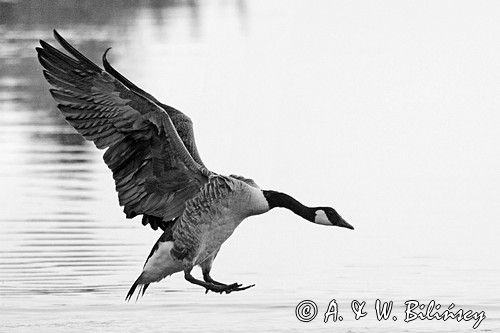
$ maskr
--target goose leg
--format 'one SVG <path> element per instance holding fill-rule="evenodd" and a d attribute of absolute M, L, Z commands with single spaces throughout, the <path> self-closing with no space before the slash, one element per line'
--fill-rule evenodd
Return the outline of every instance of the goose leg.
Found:
<path fill-rule="evenodd" d="M 228 289 L 224 292 L 229 293 L 233 291 L 241 291 L 252 287 L 255 286 L 254 284 L 243 287 L 242 284 L 234 283 L 230 285 L 225 284 L 217 281 L 212 278 L 209 273 L 211 273 L 208 271 L 204 271 L 203 269 L 203 273 L 204 281 L 216 285 L 224 286 L 228 288 Z M 235 286 L 234 289 L 230 287 Z M 208 293 L 208 289 L 207 288 L 206 293 Z"/>
<path fill-rule="evenodd" d="M 218 253 L 219 250 L 217 250 L 200 265 L 202 270 L 204 281 L 210 283 L 217 285 L 226 286 L 228 286 L 227 284 L 219 282 L 215 280 L 210 276 L 210 272 L 212 267 L 213 262 Z M 236 287 L 234 288 L 228 288 L 228 290 L 226 290 L 226 293 L 230 293 L 232 291 L 238 291 L 247 289 L 253 286 L 242 287 L 242 285 L 237 283 L 234 283 L 229 286 L 234 286 Z M 206 293 L 209 292 L 207 288 Z"/>
<path fill-rule="evenodd" d="M 191 270 L 184 270 L 185 278 L 188 282 L 204 287 L 206 290 L 206 292 L 210 291 L 222 294 L 224 292 L 228 294 L 234 291 L 242 291 L 254 286 L 255 285 L 244 286 L 243 288 L 241 284 L 235 283 L 228 285 L 220 283 L 221 284 L 217 284 L 210 282 L 198 280 L 191 275 Z"/>
<path fill-rule="evenodd" d="M 226 284 L 219 282 L 215 280 L 210 276 L 209 272 L 203 272 L 203 277 L 205 282 L 211 283 L 217 285 L 227 286 Z"/>
<path fill-rule="evenodd" d="M 218 252 L 218 250 L 214 253 L 208 258 L 200 265 L 202 270 L 203 276 L 204 281 L 210 283 L 218 285 L 222 285 L 226 286 L 228 285 L 214 280 L 210 275 L 211 267 L 212 269 L 212 264 Z"/>
<path fill-rule="evenodd" d="M 185 271 L 185 278 L 188 282 L 204 287 L 207 291 L 208 292 L 209 290 L 217 293 L 221 293 L 225 291 L 230 287 L 236 287 L 232 285 L 219 284 L 215 284 L 210 282 L 202 281 L 197 279 L 192 276 L 190 271 Z"/>

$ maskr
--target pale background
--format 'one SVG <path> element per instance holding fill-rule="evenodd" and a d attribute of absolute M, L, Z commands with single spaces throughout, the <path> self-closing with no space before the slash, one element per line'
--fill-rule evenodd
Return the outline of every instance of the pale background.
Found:
<path fill-rule="evenodd" d="M 0 1 L 0 332 L 135 331 L 285 331 L 334 330 L 338 332 L 435 331 L 445 332 L 472 331 L 473 322 L 403 322 L 403 302 L 410 298 L 486 312 L 487 318 L 476 331 L 500 330 L 499 242 L 500 190 L 500 3 L 496 1 L 138 1 L 60 1 Z M 159 234 L 141 226 L 140 219 L 126 220 L 117 201 L 111 174 L 101 159 L 103 153 L 81 138 L 59 117 L 33 51 L 40 38 L 52 42 L 53 27 L 97 63 L 105 49 L 111 45 L 110 62 L 134 82 L 164 102 L 182 110 L 194 120 L 198 147 L 205 164 L 214 172 L 240 174 L 254 179 L 263 188 L 286 192 L 309 205 L 332 205 L 357 229 L 353 231 L 313 225 L 282 209 L 246 220 L 220 251 L 212 275 L 223 282 L 256 283 L 256 288 L 228 295 L 208 294 L 176 275 L 152 286 L 138 303 L 124 303 L 124 297 Z M 376 298 L 395 301 L 398 321 L 376 322 L 372 307 Z M 320 313 L 312 323 L 300 323 L 294 316 L 295 305 L 304 298 L 317 302 Z M 322 314 L 333 297 L 339 302 L 344 322 L 323 324 Z M 356 323 L 348 306 L 353 299 L 368 301 L 368 316 Z"/>

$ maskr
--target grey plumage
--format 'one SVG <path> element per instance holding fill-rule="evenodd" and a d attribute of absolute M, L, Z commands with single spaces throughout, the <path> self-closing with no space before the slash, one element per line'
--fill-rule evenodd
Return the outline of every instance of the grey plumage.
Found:
<path fill-rule="evenodd" d="M 173 227 L 174 249 L 177 253 L 182 253 L 182 259 L 190 261 L 197 265 L 202 263 L 215 251 L 219 248 L 222 244 L 233 232 L 239 223 L 248 216 L 260 214 L 270 209 L 265 202 L 258 203 L 258 191 L 253 191 L 246 183 L 234 178 L 218 175 L 210 178 L 209 182 L 201 188 L 197 195 L 186 203 L 186 208 L 179 220 Z"/>

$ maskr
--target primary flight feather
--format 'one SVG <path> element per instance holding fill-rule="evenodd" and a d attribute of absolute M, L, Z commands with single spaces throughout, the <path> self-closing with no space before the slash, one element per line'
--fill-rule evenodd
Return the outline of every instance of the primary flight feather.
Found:
<path fill-rule="evenodd" d="M 80 53 L 54 30 L 55 39 L 70 55 L 65 54 L 44 41 L 40 41 L 41 47 L 36 48 L 45 78 L 54 87 L 50 91 L 66 121 L 85 138 L 94 142 L 98 149 L 107 149 L 103 159 L 113 173 L 120 204 L 129 219 L 141 214 L 143 225 L 150 225 L 154 230 L 163 229 L 163 234 L 154 246 L 144 266 L 143 271 L 129 290 L 126 298 L 130 299 L 139 285 L 144 293 L 151 282 L 156 282 L 171 274 L 182 271 L 187 281 L 202 286 L 208 291 L 227 293 L 244 290 L 252 286 L 243 286 L 237 283 L 227 284 L 213 280 L 210 275 L 211 266 L 223 242 L 228 239 L 240 222 L 247 217 L 264 213 L 275 207 L 284 207 L 307 220 L 319 224 L 353 228 L 332 207 L 307 207 L 285 193 L 260 189 L 253 180 L 238 176 L 223 176 L 210 171 L 204 165 L 196 147 L 191 119 L 182 112 L 162 103 L 127 79 L 109 64 L 106 57 L 108 50 L 103 55 L 104 70 Z M 198 265 L 202 268 L 203 280 L 197 279 L 191 275 L 192 268 Z"/>

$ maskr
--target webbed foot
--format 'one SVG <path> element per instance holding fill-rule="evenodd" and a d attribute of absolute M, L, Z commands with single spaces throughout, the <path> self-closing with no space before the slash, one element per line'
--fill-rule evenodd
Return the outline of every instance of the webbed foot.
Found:
<path fill-rule="evenodd" d="M 205 281 L 202 281 L 195 278 L 190 273 L 191 269 L 185 271 L 185 279 L 190 282 L 197 285 L 204 287 L 206 290 L 205 294 L 209 291 L 215 292 L 220 294 L 224 293 L 228 294 L 235 291 L 240 291 L 248 289 L 256 285 L 243 286 L 242 284 L 234 283 L 229 285 L 213 280 L 208 274 L 204 274 Z"/>
<path fill-rule="evenodd" d="M 223 293 L 224 293 L 228 294 L 235 291 L 242 291 L 250 288 L 256 285 L 254 284 L 246 286 L 241 285 L 243 284 L 235 283 L 228 285 L 223 284 L 219 283 L 220 284 L 210 284 L 206 286 L 205 285 L 206 290 L 205 293 L 207 293 L 210 291 L 222 294 Z"/>

